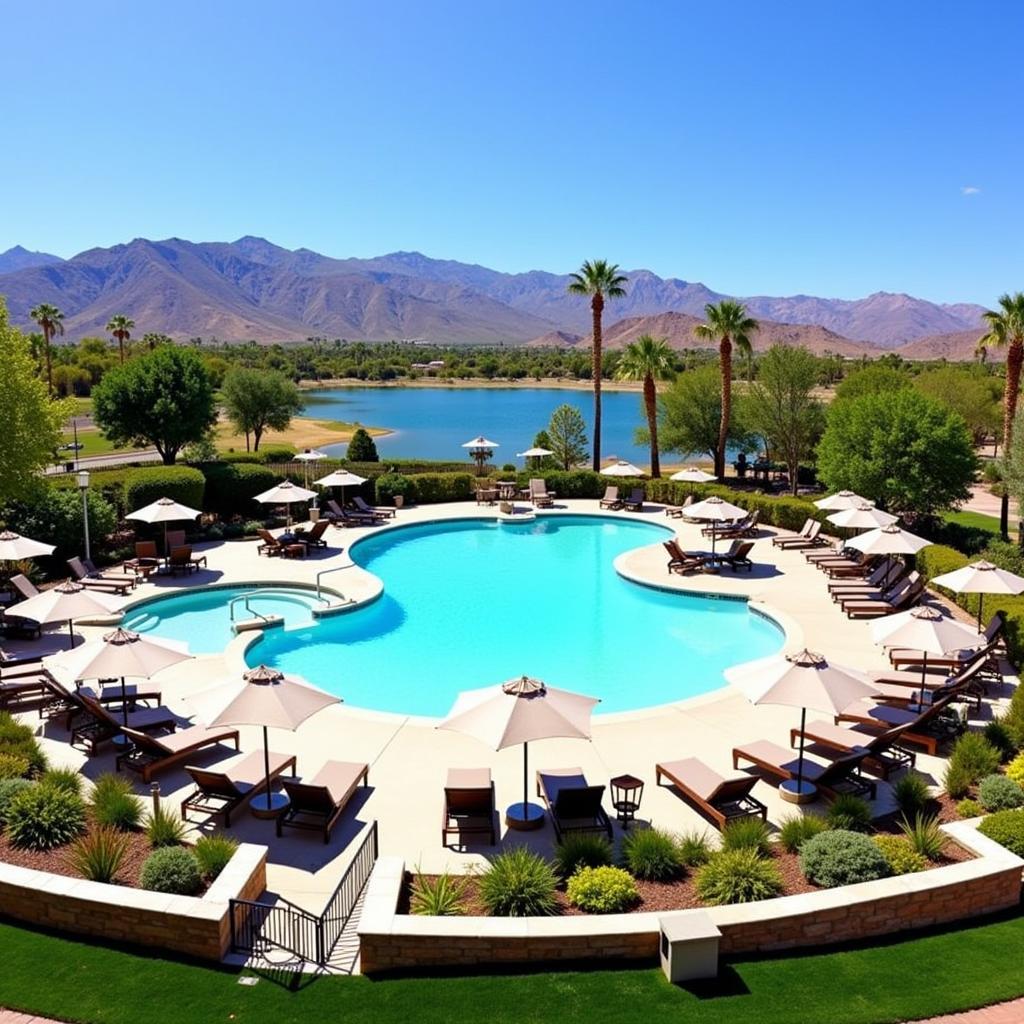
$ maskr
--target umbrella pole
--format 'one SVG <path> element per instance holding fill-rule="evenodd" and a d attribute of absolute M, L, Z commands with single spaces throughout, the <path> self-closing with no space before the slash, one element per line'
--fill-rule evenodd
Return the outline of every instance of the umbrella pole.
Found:
<path fill-rule="evenodd" d="M 978 631 L 981 632 L 982 626 L 982 613 L 984 597 L 984 593 L 979 593 L 979 603 L 977 627 Z"/>
<path fill-rule="evenodd" d="M 922 667 L 921 690 L 919 701 L 920 708 L 923 708 L 925 701 L 925 690 L 927 666 L 927 650 L 923 654 Z"/>
<path fill-rule="evenodd" d="M 74 646 L 74 636 L 73 621 L 70 617 L 68 620 L 69 634 L 69 650 L 73 650 Z"/>
<path fill-rule="evenodd" d="M 803 788 L 802 790 L 803 783 L 802 774 L 804 758 L 805 733 L 806 717 L 806 707 L 801 709 L 801 729 L 798 759 L 797 786 L 797 795 L 802 796 Z"/>
<path fill-rule="evenodd" d="M 524 791 L 523 792 L 523 821 L 528 820 L 528 743 L 524 742 L 523 780 Z"/>
<path fill-rule="evenodd" d="M 266 807 L 269 812 L 272 806 L 270 789 L 271 781 L 270 776 L 269 751 L 268 730 L 265 724 L 263 727 L 265 780 L 266 786 L 265 795 Z"/>
<path fill-rule="evenodd" d="M 121 694 L 123 718 L 123 723 L 126 728 L 129 724 L 128 715 L 128 707 L 127 698 L 125 690 L 125 676 L 120 677 Z"/>
<path fill-rule="evenodd" d="M 164 543 L 165 557 L 169 557 L 168 542 L 168 525 L 165 520 L 164 527 Z"/>

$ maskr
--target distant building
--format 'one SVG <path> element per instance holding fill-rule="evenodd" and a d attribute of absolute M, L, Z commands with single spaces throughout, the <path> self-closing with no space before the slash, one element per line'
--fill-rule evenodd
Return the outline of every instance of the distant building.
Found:
<path fill-rule="evenodd" d="M 434 360 L 424 363 L 411 363 L 411 369 L 416 370 L 444 369 L 445 364 L 444 360 Z"/>

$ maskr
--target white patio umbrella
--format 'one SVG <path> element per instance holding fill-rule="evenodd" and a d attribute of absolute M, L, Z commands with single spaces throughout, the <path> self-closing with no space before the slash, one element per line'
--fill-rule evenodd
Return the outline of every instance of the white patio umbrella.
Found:
<path fill-rule="evenodd" d="M 279 505 L 285 505 L 287 512 L 287 524 L 290 525 L 291 519 L 290 504 L 302 503 L 316 497 L 316 493 L 296 485 L 289 480 L 285 480 L 274 487 L 256 496 L 254 500 L 261 503 Z"/>
<path fill-rule="evenodd" d="M 308 468 L 310 463 L 324 459 L 328 457 L 325 453 L 315 449 L 307 449 L 295 455 L 295 460 L 304 463 L 304 482 L 307 488 L 309 484 L 308 475 Z"/>
<path fill-rule="evenodd" d="M 244 725 L 261 726 L 263 732 L 266 793 L 253 798 L 257 806 L 263 805 L 268 813 L 275 810 L 275 802 L 270 790 L 270 770 L 268 728 L 272 727 L 295 731 L 302 722 L 329 705 L 341 703 L 341 698 L 331 695 L 299 679 L 288 677 L 275 668 L 262 665 L 243 673 L 241 679 L 233 679 L 194 696 L 190 701 L 199 718 L 209 726 Z"/>
<path fill-rule="evenodd" d="M 943 614 L 939 609 L 929 606 L 920 606 L 909 611 L 896 614 L 875 621 L 871 627 L 872 640 L 880 646 L 906 648 L 922 652 L 922 674 L 920 704 L 924 703 L 928 654 L 940 656 L 978 644 L 981 638 L 978 632 Z"/>
<path fill-rule="evenodd" d="M 599 699 L 549 687 L 541 681 L 523 675 L 502 684 L 461 692 L 448 715 L 436 728 L 472 735 L 497 751 L 519 744 L 523 744 L 523 801 L 508 808 L 505 819 L 511 828 L 528 829 L 539 827 L 543 820 L 543 811 L 528 800 L 528 742 L 550 738 L 577 738 L 589 740 L 591 735 L 591 712 Z"/>
<path fill-rule="evenodd" d="M 82 617 L 105 616 L 120 612 L 124 601 L 113 596 L 90 589 L 79 583 L 68 580 L 64 583 L 10 606 L 7 612 L 21 618 L 25 618 L 43 625 L 67 621 L 69 630 L 69 649 L 74 647 L 73 619 Z"/>
<path fill-rule="evenodd" d="M 344 508 L 344 488 L 348 486 L 357 486 L 366 482 L 366 478 L 361 477 L 347 470 L 339 469 L 315 481 L 315 486 L 326 487 L 341 487 L 341 503 Z"/>
<path fill-rule="evenodd" d="M 957 593 L 974 593 L 979 594 L 978 629 L 981 629 L 984 594 L 1020 595 L 1024 590 L 1024 579 L 983 559 L 930 580 L 932 584 L 942 587 Z"/>
<path fill-rule="evenodd" d="M 833 494 L 814 502 L 815 506 L 821 509 L 836 511 L 874 504 L 868 499 L 860 496 L 849 490 L 841 490 Z"/>
<path fill-rule="evenodd" d="M 685 510 L 688 518 L 714 522 L 730 522 L 744 518 L 747 514 L 747 510 L 728 502 L 716 495 L 712 496 L 689 506 Z M 712 557 L 716 550 L 716 532 L 712 532 Z"/>
<path fill-rule="evenodd" d="M 733 667 L 724 672 L 725 679 L 736 687 L 754 704 L 774 704 L 801 708 L 801 732 L 796 779 L 786 780 L 779 786 L 780 795 L 791 803 L 807 802 L 815 797 L 817 790 L 813 783 L 803 779 L 804 751 L 804 732 L 808 708 L 830 715 L 838 715 L 860 699 L 878 694 L 878 690 L 867 675 L 861 671 L 828 662 L 823 656 L 805 649 L 797 653 L 788 655 L 777 654 Z"/>
<path fill-rule="evenodd" d="M 692 467 L 680 470 L 670 476 L 670 480 L 675 481 L 697 483 L 708 483 L 717 480 L 717 477 L 697 467 Z"/>
<path fill-rule="evenodd" d="M 867 530 L 889 526 L 898 522 L 899 517 L 869 504 L 863 505 L 834 512 L 826 517 L 828 522 L 842 528 Z"/>
<path fill-rule="evenodd" d="M 534 458 L 539 458 L 553 455 L 555 453 L 542 447 L 533 447 L 522 452 L 517 453 L 517 457 Z"/>
<path fill-rule="evenodd" d="M 634 465 L 624 460 L 620 460 L 600 470 L 600 474 L 612 477 L 635 477 L 643 475 L 643 471 Z"/>
<path fill-rule="evenodd" d="M 167 497 L 163 497 L 149 505 L 128 514 L 125 518 L 153 524 L 162 523 L 164 527 L 164 552 L 168 555 L 167 544 L 168 523 L 179 522 L 195 519 L 200 515 L 200 511 L 181 504 Z"/>
<path fill-rule="evenodd" d="M 47 544 L 24 537 L 10 530 L 3 530 L 0 534 L 0 561 L 18 561 L 52 554 L 55 549 L 54 545 Z"/>
<path fill-rule="evenodd" d="M 461 447 L 468 449 L 471 456 L 477 464 L 477 468 L 478 476 L 482 474 L 484 465 L 492 453 L 494 449 L 500 446 L 497 442 L 493 442 L 482 435 L 480 435 L 475 438 L 462 444 Z"/>
<path fill-rule="evenodd" d="M 846 545 L 867 554 L 878 555 L 886 554 L 891 555 L 914 554 L 933 543 L 895 525 L 874 529 L 850 539 Z"/>

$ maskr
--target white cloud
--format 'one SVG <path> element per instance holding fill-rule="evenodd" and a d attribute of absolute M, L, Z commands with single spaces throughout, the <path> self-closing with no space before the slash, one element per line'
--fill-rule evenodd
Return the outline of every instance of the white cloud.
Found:
<path fill-rule="evenodd" d="M 982 189 L 979 187 L 971 185 L 967 185 L 960 188 L 961 194 L 965 196 L 973 196 L 981 193 Z"/>

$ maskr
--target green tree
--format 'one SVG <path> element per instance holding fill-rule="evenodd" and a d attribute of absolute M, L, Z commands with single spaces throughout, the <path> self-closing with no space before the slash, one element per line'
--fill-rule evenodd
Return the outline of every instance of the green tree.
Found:
<path fill-rule="evenodd" d="M 154 445 L 166 465 L 173 464 L 180 449 L 186 445 L 200 441 L 216 421 L 216 410 L 211 379 L 200 357 L 194 350 L 167 345 L 110 370 L 93 392 L 94 412 L 97 422 L 108 438 L 116 444 Z"/>
<path fill-rule="evenodd" d="M 46 386 L 40 378 L 26 338 L 9 323 L 6 305 L 0 297 L 0 436 L 0 499 L 7 500 L 27 494 L 36 482 L 38 472 L 54 461 L 56 450 L 61 441 L 62 425 L 71 414 L 69 403 L 52 401 Z"/>
<path fill-rule="evenodd" d="M 373 437 L 363 428 L 358 426 L 351 438 L 347 450 L 347 459 L 354 462 L 379 462 L 379 456 Z"/>
<path fill-rule="evenodd" d="M 47 378 L 48 394 L 53 395 L 52 372 L 52 362 L 51 343 L 56 334 L 64 335 L 64 327 L 63 323 L 64 315 L 56 306 L 46 303 L 41 303 L 32 309 L 29 315 L 38 325 L 43 334 L 44 342 L 43 347 Z"/>
<path fill-rule="evenodd" d="M 750 335 L 759 329 L 758 321 L 747 316 L 745 307 L 740 303 L 730 300 L 723 300 L 716 304 L 706 304 L 705 309 L 706 323 L 694 326 L 694 334 L 698 339 L 718 343 L 720 373 L 721 377 L 721 415 L 717 448 L 714 454 L 716 476 L 724 477 L 726 447 L 728 441 L 732 408 L 732 357 L 734 345 L 742 355 L 751 351 Z"/>
<path fill-rule="evenodd" d="M 1006 372 L 1003 397 L 1003 445 L 1004 453 L 1009 451 L 1017 409 L 1024 355 L 1024 292 L 999 296 L 999 311 L 986 311 L 983 315 L 988 327 L 987 331 L 979 340 L 977 345 L 987 353 L 994 348 L 1006 348 Z M 1009 536 L 1008 516 L 1009 504 L 1008 494 L 1004 493 L 1001 503 L 1000 526 L 1003 539 L 1007 540 Z M 1024 531 L 1020 536 L 1024 542 Z"/>
<path fill-rule="evenodd" d="M 824 409 L 813 394 L 819 375 L 818 359 L 804 348 L 774 344 L 759 361 L 757 380 L 751 384 L 746 402 L 746 422 L 751 429 L 763 435 L 772 449 L 787 465 L 792 495 L 797 495 L 799 467 L 801 460 L 811 455 L 824 427 Z"/>
<path fill-rule="evenodd" d="M 286 429 L 294 415 L 304 408 L 301 396 L 295 384 L 278 372 L 237 367 L 225 374 L 222 386 L 225 412 L 238 431 L 245 434 L 247 451 L 249 450 L 251 434 L 253 441 L 253 450 L 258 451 L 263 433 L 268 429 L 280 431 Z"/>
<path fill-rule="evenodd" d="M 880 507 L 903 516 L 930 516 L 967 498 L 977 467 L 971 437 L 961 416 L 910 388 L 890 393 L 867 394 L 855 399 L 835 402 L 828 411 L 826 430 L 818 447 L 818 474 L 829 490 L 851 489 L 877 502 Z"/>
<path fill-rule="evenodd" d="M 119 360 L 122 365 L 125 360 L 125 344 L 131 337 L 131 331 L 135 326 L 135 322 L 124 314 L 116 314 L 111 317 L 106 326 L 106 330 L 113 336 L 118 343 L 119 349 Z"/>
<path fill-rule="evenodd" d="M 1001 399 L 1002 388 L 999 381 L 975 364 L 942 366 L 922 373 L 914 380 L 914 386 L 922 393 L 942 403 L 962 416 L 972 434 L 975 444 L 980 446 L 989 435 L 999 431 L 1002 422 Z"/>
<path fill-rule="evenodd" d="M 643 403 L 648 426 L 650 450 L 651 477 L 657 478 L 661 476 L 660 469 L 657 424 L 657 394 L 656 381 L 672 379 L 673 375 L 673 363 L 671 350 L 666 339 L 656 339 L 645 333 L 625 348 L 618 363 L 616 378 L 624 380 L 638 380 L 643 382 Z"/>
<path fill-rule="evenodd" d="M 909 372 L 877 361 L 868 365 L 852 373 L 840 383 L 836 390 L 836 400 L 854 399 L 866 394 L 890 393 L 913 385 Z"/>
<path fill-rule="evenodd" d="M 559 465 L 553 456 L 541 456 L 530 459 L 530 467 L 539 470 L 556 469 Z M 545 449 L 549 451 L 553 451 L 551 439 L 546 429 L 541 429 L 534 437 L 531 447 Z"/>
<path fill-rule="evenodd" d="M 660 448 L 664 452 L 673 452 L 685 457 L 704 453 L 717 460 L 722 414 L 722 377 L 714 362 L 705 364 L 679 374 L 673 384 L 658 397 L 659 412 L 658 423 Z M 749 434 L 742 425 L 742 416 L 734 415 L 730 417 L 727 444 L 746 449 L 750 446 Z"/>
<path fill-rule="evenodd" d="M 586 459 L 587 451 L 586 425 L 582 415 L 576 407 L 566 403 L 557 407 L 552 413 L 547 429 L 548 448 L 554 453 L 552 457 L 565 471 L 578 465 Z"/>
<path fill-rule="evenodd" d="M 603 342 L 602 319 L 606 298 L 624 297 L 627 278 L 619 273 L 618 265 L 601 259 L 584 262 L 578 272 L 572 273 L 568 289 L 569 293 L 590 297 L 592 320 L 592 378 L 594 394 L 594 415 L 593 468 L 595 472 L 600 470 L 601 452 L 601 424 L 602 346 Z"/>
<path fill-rule="evenodd" d="M 24 501 L 16 502 L 9 507 L 7 526 L 22 535 L 57 546 L 53 557 L 60 561 L 84 552 L 83 503 L 78 489 L 58 488 L 50 485 L 36 477 L 33 489 Z M 87 511 L 91 543 L 97 546 L 116 529 L 118 512 L 97 488 L 91 488 L 88 494 Z"/>

